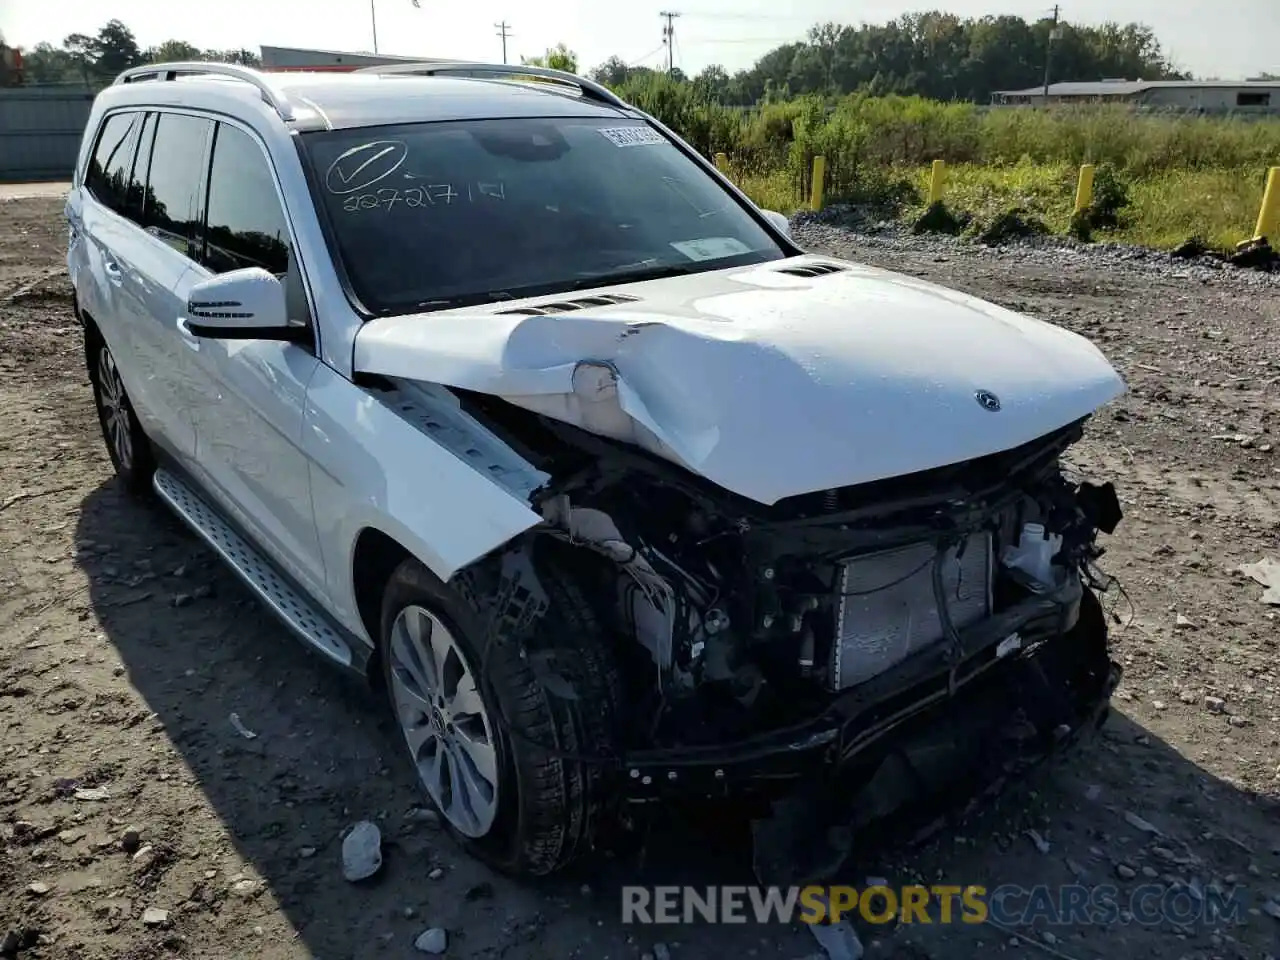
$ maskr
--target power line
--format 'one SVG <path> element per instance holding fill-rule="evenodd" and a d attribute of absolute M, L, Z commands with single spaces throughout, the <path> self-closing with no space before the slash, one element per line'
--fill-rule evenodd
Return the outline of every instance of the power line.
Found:
<path fill-rule="evenodd" d="M 497 31 L 496 35 L 501 38 L 502 46 L 502 50 L 503 64 L 507 64 L 507 38 L 512 35 L 509 31 L 509 25 L 505 20 L 499 23 L 495 23 L 494 26 Z"/>
<path fill-rule="evenodd" d="M 667 49 L 667 73 L 671 74 L 674 66 L 673 55 L 675 34 L 674 19 L 680 16 L 680 12 L 668 11 L 662 11 L 659 16 L 666 20 L 663 30 L 663 42 Z"/>

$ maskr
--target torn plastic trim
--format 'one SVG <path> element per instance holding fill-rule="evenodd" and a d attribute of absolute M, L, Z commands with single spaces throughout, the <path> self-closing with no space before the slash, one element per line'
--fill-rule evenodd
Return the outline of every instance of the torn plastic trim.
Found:
<path fill-rule="evenodd" d="M 566 495 L 546 498 L 541 505 L 544 518 L 554 531 L 570 544 L 584 546 L 608 558 L 634 583 L 660 620 L 635 639 L 649 649 L 662 673 L 670 669 L 674 660 L 674 635 L 676 611 L 675 593 L 671 585 L 652 566 L 638 549 L 627 542 L 611 517 L 601 510 L 573 506 Z"/>
<path fill-rule="evenodd" d="M 402 417 L 412 423 L 430 438 L 481 475 L 521 501 L 531 504 L 538 491 L 546 486 L 552 477 L 536 468 L 487 427 L 465 410 L 457 396 L 441 385 L 413 380 L 388 379 L 389 388 L 379 398 Z"/>

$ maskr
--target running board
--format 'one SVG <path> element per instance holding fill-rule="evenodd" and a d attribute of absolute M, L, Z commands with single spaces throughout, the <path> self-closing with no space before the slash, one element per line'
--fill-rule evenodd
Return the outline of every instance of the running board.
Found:
<path fill-rule="evenodd" d="M 160 498 L 188 525 L 201 536 L 279 618 L 304 642 L 331 661 L 348 668 L 355 667 L 352 648 L 338 628 L 332 625 L 329 618 L 284 579 L 267 559 L 241 535 L 185 481 L 168 470 L 161 468 L 154 473 L 153 487 Z"/>

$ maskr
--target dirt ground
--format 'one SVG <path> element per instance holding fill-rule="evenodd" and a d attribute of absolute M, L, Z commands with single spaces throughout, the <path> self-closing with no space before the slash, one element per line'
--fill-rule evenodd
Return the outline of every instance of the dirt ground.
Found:
<path fill-rule="evenodd" d="M 624 882 L 751 883 L 743 851 L 673 826 L 652 839 L 643 862 L 621 856 L 554 883 L 515 885 L 473 862 L 427 820 L 377 704 L 302 651 L 176 519 L 120 493 L 101 445 L 62 265 L 65 235 L 57 198 L 0 199 L 0 836 L 0 932 L 23 958 L 411 958 L 414 938 L 429 926 L 449 931 L 451 958 L 803 957 L 819 949 L 806 929 L 780 926 L 623 926 L 617 887 Z M 1115 884 L 1123 895 L 1144 883 L 1183 893 L 1184 908 L 1217 884 L 1244 898 L 1238 921 L 1089 924 L 860 927 L 869 957 L 952 960 L 980 955 L 1253 959 L 1280 954 L 1280 822 L 1280 609 L 1259 602 L 1262 588 L 1234 570 L 1280 548 L 1280 286 L 1152 272 L 1135 265 L 883 247 L 850 242 L 833 250 L 948 283 L 1090 335 L 1126 375 L 1132 392 L 1098 417 L 1073 458 L 1086 474 L 1117 482 L 1127 514 L 1103 561 L 1125 592 L 1110 594 L 1115 654 L 1127 670 L 1112 719 L 1087 749 L 1050 765 L 962 822 L 923 842 L 860 850 L 842 879 L 965 884 Z M 381 824 L 388 858 L 378 883 L 353 887 L 339 873 L 340 831 L 365 817 Z M 244 738 L 229 719 L 233 713 L 257 738 Z"/>

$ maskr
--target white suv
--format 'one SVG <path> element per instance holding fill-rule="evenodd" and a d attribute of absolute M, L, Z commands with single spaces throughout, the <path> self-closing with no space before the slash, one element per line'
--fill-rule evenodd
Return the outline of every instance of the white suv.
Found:
<path fill-rule="evenodd" d="M 1067 478 L 1058 461 L 1094 410 L 1123 391 L 1120 378 L 1092 344 L 1064 330 L 924 282 L 797 249 L 781 216 L 760 210 L 673 132 L 589 80 L 539 68 L 421 63 L 344 75 L 273 75 L 212 64 L 162 64 L 128 71 L 95 100 L 68 203 L 70 274 L 105 441 L 123 485 L 156 494 L 210 544 L 309 647 L 385 690 L 419 780 L 451 829 L 487 861 L 511 873 L 549 873 L 593 845 L 606 825 L 634 823 L 642 805 L 672 797 L 768 800 L 799 790 L 838 798 L 858 823 L 901 806 L 923 786 L 950 792 L 996 744 L 1023 757 L 1098 719 L 1118 678 L 1095 592 L 1096 537 L 1120 520 L 1114 488 Z M 991 735 L 1014 716 L 1034 733 L 1011 744 Z"/>

